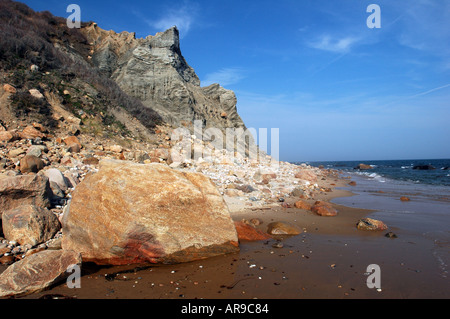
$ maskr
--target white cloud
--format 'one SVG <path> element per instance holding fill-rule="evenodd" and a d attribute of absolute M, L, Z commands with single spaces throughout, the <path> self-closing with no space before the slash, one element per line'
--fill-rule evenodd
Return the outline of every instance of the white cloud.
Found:
<path fill-rule="evenodd" d="M 166 10 L 160 18 L 153 20 L 146 20 L 147 24 L 161 32 L 166 30 L 176 25 L 180 33 L 180 37 L 185 36 L 191 29 L 194 24 L 196 15 L 198 11 L 198 6 L 194 3 L 186 2 L 181 6 L 176 8 L 172 7 Z"/>
<path fill-rule="evenodd" d="M 234 84 L 240 81 L 245 77 L 243 69 L 239 68 L 224 68 L 215 72 L 207 74 L 202 82 L 202 86 L 208 86 L 214 83 L 217 83 L 223 86 Z"/>
<path fill-rule="evenodd" d="M 310 42 L 309 46 L 313 48 L 332 52 L 339 53 L 346 53 L 350 51 L 352 46 L 359 40 L 358 38 L 349 36 L 341 38 L 333 39 L 328 35 L 324 35 L 314 41 Z"/>

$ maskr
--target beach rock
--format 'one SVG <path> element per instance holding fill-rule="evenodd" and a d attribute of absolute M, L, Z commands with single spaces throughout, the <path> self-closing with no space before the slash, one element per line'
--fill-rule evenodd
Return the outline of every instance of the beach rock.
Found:
<path fill-rule="evenodd" d="M 224 191 L 224 195 L 228 196 L 229 197 L 236 197 L 243 196 L 243 192 L 239 190 L 235 189 L 227 189 Z"/>
<path fill-rule="evenodd" d="M 415 170 L 432 170 L 437 169 L 431 165 L 417 165 L 412 168 Z"/>
<path fill-rule="evenodd" d="M 352 181 L 347 184 L 351 186 L 355 186 L 358 184 L 354 181 Z"/>
<path fill-rule="evenodd" d="M 296 197 L 305 198 L 305 192 L 302 188 L 298 187 L 296 187 L 291 191 L 290 195 Z"/>
<path fill-rule="evenodd" d="M 56 205 L 60 203 L 61 199 L 63 199 L 65 196 L 65 192 L 61 190 L 60 186 L 56 183 L 54 182 L 50 182 L 50 187 L 52 191 L 51 203 Z"/>
<path fill-rule="evenodd" d="M 402 201 L 410 201 L 410 198 L 405 196 L 403 196 L 399 199 Z"/>
<path fill-rule="evenodd" d="M 13 159 L 25 153 L 26 151 L 22 148 L 19 148 L 15 149 L 11 149 L 8 153 L 8 157 Z"/>
<path fill-rule="evenodd" d="M 39 158 L 42 154 L 42 152 L 46 149 L 43 147 L 39 147 L 42 145 L 34 145 L 30 147 L 26 152 L 27 155 L 32 155 Z"/>
<path fill-rule="evenodd" d="M 55 168 L 50 168 L 50 169 L 43 171 L 44 175 L 48 177 L 50 183 L 54 182 L 55 183 L 59 186 L 62 191 L 66 191 L 68 187 L 66 180 L 66 179 L 61 171 Z"/>
<path fill-rule="evenodd" d="M 16 132 L 6 131 L 0 131 L 0 142 L 10 142 L 15 140 L 20 139 L 20 137 Z"/>
<path fill-rule="evenodd" d="M 39 158 L 33 155 L 27 155 L 21 159 L 20 162 L 20 171 L 23 173 L 36 173 L 39 171 L 44 168 L 44 162 Z"/>
<path fill-rule="evenodd" d="M 395 233 L 391 232 L 389 232 L 385 234 L 385 238 L 386 237 L 394 239 L 392 238 L 398 238 L 398 237 Z"/>
<path fill-rule="evenodd" d="M 321 201 L 316 201 L 314 205 L 312 206 L 311 211 L 321 216 L 332 217 L 337 215 L 337 210 L 333 208 L 331 204 L 327 202 Z"/>
<path fill-rule="evenodd" d="M 313 170 L 307 169 L 301 169 L 295 174 L 295 178 L 315 183 L 316 181 L 317 183 L 317 176 L 314 172 Z"/>
<path fill-rule="evenodd" d="M 67 144 L 65 145 L 69 146 L 75 143 L 79 145 L 81 149 L 81 144 L 79 140 L 76 136 L 70 136 L 68 137 L 63 140 L 64 144 Z"/>
<path fill-rule="evenodd" d="M 357 223 L 357 229 L 364 230 L 376 231 L 385 230 L 388 228 L 382 221 L 377 220 L 369 218 L 361 218 Z"/>
<path fill-rule="evenodd" d="M 45 134 L 41 132 L 31 125 L 30 125 L 25 128 L 24 128 L 22 132 L 19 133 L 19 136 L 24 139 L 34 139 L 39 137 L 40 138 L 44 138 L 45 136 Z"/>
<path fill-rule="evenodd" d="M 290 223 L 286 222 L 273 222 L 268 225 L 268 234 L 275 235 L 297 235 L 301 233 L 301 230 L 296 226 Z"/>
<path fill-rule="evenodd" d="M 34 98 L 39 99 L 44 99 L 44 96 L 39 90 L 35 89 L 30 89 L 29 92 Z"/>
<path fill-rule="evenodd" d="M 235 187 L 237 188 L 236 189 L 241 191 L 245 193 L 250 193 L 256 191 L 256 189 L 250 185 L 239 185 Z"/>
<path fill-rule="evenodd" d="M 294 206 L 297 208 L 307 210 L 311 210 L 312 206 L 308 203 L 305 201 L 298 201 L 296 202 L 295 202 Z"/>
<path fill-rule="evenodd" d="M 0 297 L 18 296 L 23 296 L 45 290 L 53 285 L 66 279 L 71 274 L 66 272 L 70 265 L 76 265 L 80 266 L 82 261 L 79 253 L 73 251 L 61 250 L 46 250 L 31 255 L 26 258 L 19 261 L 8 267 L 0 276 Z"/>
<path fill-rule="evenodd" d="M 38 207 L 31 205 L 23 205 L 11 210 L 5 211 L 2 215 L 2 222 L 3 232 L 6 239 L 15 241 L 21 245 L 28 245 L 35 246 L 49 240 L 60 230 L 61 226 L 59 221 L 55 214 L 45 208 Z"/>
<path fill-rule="evenodd" d="M 76 143 L 74 143 L 70 144 L 67 148 L 67 151 L 71 153 L 79 153 L 81 151 L 81 147 L 80 144 Z"/>
<path fill-rule="evenodd" d="M 0 264 L 5 265 L 10 265 L 14 263 L 15 262 L 15 258 L 14 255 L 5 255 L 0 258 Z"/>
<path fill-rule="evenodd" d="M 63 249 L 78 251 L 82 254 L 83 260 L 103 264 L 117 265 L 143 263 L 169 263 L 184 262 L 239 251 L 236 229 L 224 200 L 210 179 L 201 174 L 175 170 L 163 164 L 138 164 L 126 161 L 110 160 L 102 160 L 97 173 L 88 175 L 76 188 L 73 193 L 69 209 L 65 212 L 62 220 L 64 237 L 62 243 Z"/>
<path fill-rule="evenodd" d="M 261 219 L 257 218 L 251 218 L 253 219 L 249 219 L 251 220 L 249 221 L 251 225 L 258 226 L 264 223 L 263 222 Z"/>
<path fill-rule="evenodd" d="M 364 170 L 373 169 L 373 166 L 366 164 L 360 163 L 362 164 L 357 165 L 354 169 Z"/>
<path fill-rule="evenodd" d="M 85 157 L 87 158 L 83 159 L 83 164 L 90 165 L 98 165 L 99 163 L 99 159 L 95 157 L 91 156 L 89 157 Z"/>
<path fill-rule="evenodd" d="M 120 153 L 124 150 L 123 149 L 120 145 L 112 145 L 110 148 L 110 150 L 111 152 Z"/>
<path fill-rule="evenodd" d="M 0 176 L 0 215 L 5 211 L 15 208 L 19 206 L 29 204 L 40 207 L 50 207 L 50 198 L 52 194 L 50 187 L 48 177 L 37 174 L 29 175 L 8 176 L 2 173 Z"/>
<path fill-rule="evenodd" d="M 253 241 L 266 240 L 271 238 L 272 237 L 268 234 L 263 232 L 248 224 L 241 221 L 237 221 L 236 220 L 235 225 L 239 240 L 242 241 Z"/>
<path fill-rule="evenodd" d="M 15 94 L 17 92 L 16 88 L 9 84 L 4 84 L 3 86 L 3 90 L 6 92 L 13 94 Z"/>

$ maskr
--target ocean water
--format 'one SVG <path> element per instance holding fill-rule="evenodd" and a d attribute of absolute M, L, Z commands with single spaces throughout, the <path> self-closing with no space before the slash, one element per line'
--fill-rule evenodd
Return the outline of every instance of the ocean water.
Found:
<path fill-rule="evenodd" d="M 350 207 L 356 207 L 374 210 L 370 217 L 381 220 L 386 223 L 391 230 L 400 233 L 402 237 L 417 236 L 430 241 L 433 247 L 431 256 L 436 259 L 441 277 L 450 281 L 450 169 L 450 159 L 429 160 L 402 160 L 370 161 L 310 162 L 309 165 L 317 167 L 321 165 L 325 168 L 335 169 L 341 172 L 342 176 L 356 182 L 356 186 L 349 186 L 344 188 L 353 192 L 356 196 L 337 198 L 333 200 L 334 203 Z M 374 169 L 360 170 L 354 168 L 361 163 L 372 165 Z M 436 169 L 424 170 L 412 169 L 418 165 L 431 165 Z M 400 201 L 403 196 L 409 197 L 410 201 Z"/>
<path fill-rule="evenodd" d="M 420 184 L 439 185 L 450 186 L 450 159 L 426 159 L 424 160 L 388 160 L 366 161 L 348 161 L 326 162 L 311 162 L 310 165 L 314 166 L 318 166 L 322 165 L 326 168 L 336 169 L 376 179 L 382 183 L 386 179 L 396 180 Z M 364 170 L 355 170 L 354 168 L 361 163 L 371 165 L 374 169 Z M 414 169 L 415 166 L 425 166 L 426 164 L 435 168 L 427 170 Z"/>

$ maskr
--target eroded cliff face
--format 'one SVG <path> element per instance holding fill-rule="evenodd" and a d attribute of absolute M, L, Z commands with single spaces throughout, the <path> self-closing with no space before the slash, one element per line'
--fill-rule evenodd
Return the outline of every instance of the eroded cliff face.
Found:
<path fill-rule="evenodd" d="M 245 128 L 245 125 L 237 112 L 236 105 L 237 101 L 234 92 L 225 89 L 218 84 L 213 84 L 207 87 L 201 87 L 199 78 L 181 54 L 178 29 L 174 27 L 153 36 L 137 39 L 134 33 L 105 31 L 93 23 L 81 30 L 85 35 L 92 46 L 92 62 L 106 74 L 112 78 L 126 93 L 140 99 L 145 106 L 152 108 L 160 114 L 164 121 L 174 127 L 192 127 L 192 123 L 196 120 L 201 120 L 204 128 L 215 127 L 220 129 L 231 128 Z"/>

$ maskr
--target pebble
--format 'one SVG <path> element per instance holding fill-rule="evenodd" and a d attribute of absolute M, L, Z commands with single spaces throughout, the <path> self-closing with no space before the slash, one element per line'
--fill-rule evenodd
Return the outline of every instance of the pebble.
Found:
<path fill-rule="evenodd" d="M 283 243 L 279 242 L 277 242 L 273 244 L 272 247 L 275 248 L 283 248 L 284 247 Z"/>

